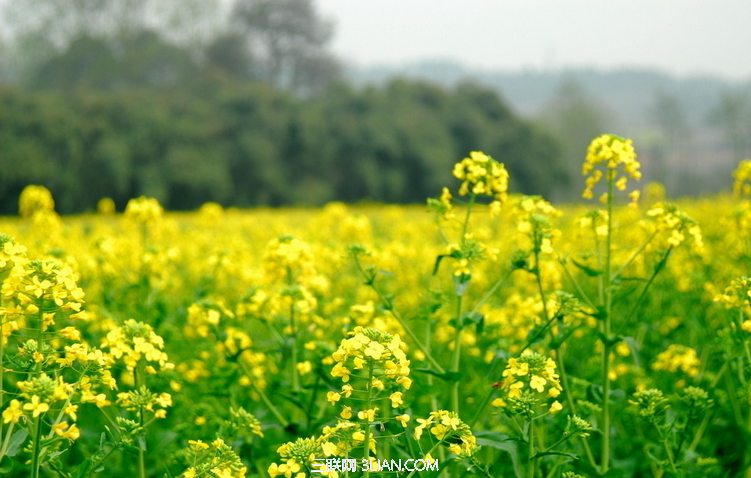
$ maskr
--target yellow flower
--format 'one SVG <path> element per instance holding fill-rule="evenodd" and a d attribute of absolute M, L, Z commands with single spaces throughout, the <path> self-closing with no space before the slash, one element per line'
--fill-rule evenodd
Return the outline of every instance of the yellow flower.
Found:
<path fill-rule="evenodd" d="M 491 405 L 495 407 L 506 407 L 507 405 L 507 403 L 501 398 L 497 398 L 492 401 Z"/>
<path fill-rule="evenodd" d="M 3 423 L 7 424 L 10 423 L 18 423 L 19 419 L 23 416 L 19 401 L 15 399 L 12 399 L 8 407 L 4 410 L 2 414 L 3 418 Z"/>
<path fill-rule="evenodd" d="M 189 440 L 188 442 L 192 449 L 196 451 L 200 451 L 204 450 L 209 449 L 209 445 L 205 443 L 200 440 Z"/>
<path fill-rule="evenodd" d="M 296 365 L 298 371 L 301 376 L 310 373 L 312 370 L 312 363 L 309 361 L 304 361 L 306 362 L 301 362 Z"/>
<path fill-rule="evenodd" d="M 389 399 L 391 400 L 392 406 L 394 408 L 396 408 L 402 405 L 403 405 L 402 394 L 403 396 L 402 392 L 395 392 L 390 395 Z"/>
<path fill-rule="evenodd" d="M 67 422 L 63 421 L 51 427 L 54 433 L 63 438 L 74 440 L 78 439 L 80 435 L 80 431 L 75 424 L 74 424 L 69 427 Z"/>
<path fill-rule="evenodd" d="M 34 418 L 38 417 L 39 415 L 48 411 L 50 407 L 47 403 L 40 403 L 40 399 L 37 395 L 31 396 L 31 402 L 24 404 L 23 409 L 26 410 L 31 411 Z"/>
<path fill-rule="evenodd" d="M 543 378 L 541 377 L 536 375 L 532 375 L 530 381 L 530 387 L 538 392 L 542 393 L 544 390 L 544 385 L 548 382 Z"/>
<path fill-rule="evenodd" d="M 411 418 L 409 415 L 405 414 L 394 417 L 399 421 L 404 428 L 406 428 Z"/>
<path fill-rule="evenodd" d="M 562 410 L 563 407 L 561 403 L 556 400 L 551 405 L 549 411 L 554 414 Z"/>
<path fill-rule="evenodd" d="M 377 408 L 360 411 L 358 413 L 358 418 L 361 420 L 366 420 L 369 422 L 373 422 L 375 419 L 376 411 L 380 409 L 376 407 Z"/>

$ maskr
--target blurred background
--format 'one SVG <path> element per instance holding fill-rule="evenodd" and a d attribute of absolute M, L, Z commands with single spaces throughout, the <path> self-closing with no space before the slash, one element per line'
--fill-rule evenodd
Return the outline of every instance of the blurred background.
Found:
<path fill-rule="evenodd" d="M 751 15 L 751 4 L 742 1 L 652 0 L 469 0 L 465 1 L 243 0 L 0 0 L 0 214 L 16 214 L 18 193 L 28 184 L 41 184 L 53 191 L 60 213 L 92 211 L 101 197 L 112 197 L 120 210 L 130 198 L 148 194 L 172 210 L 193 209 L 210 200 L 227 206 L 280 205 L 319 205 L 332 200 L 420 203 L 450 183 L 451 166 L 472 150 L 483 150 L 508 166 L 514 191 L 542 195 L 556 201 L 577 201 L 582 190 L 580 168 L 589 141 L 605 131 L 633 138 L 645 172 L 644 180 L 665 183 L 670 197 L 707 195 L 728 189 L 737 161 L 751 156 L 751 30 L 744 23 Z"/>

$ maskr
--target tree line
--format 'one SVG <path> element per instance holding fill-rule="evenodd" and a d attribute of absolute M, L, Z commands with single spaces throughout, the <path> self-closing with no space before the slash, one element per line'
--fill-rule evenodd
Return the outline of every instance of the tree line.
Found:
<path fill-rule="evenodd" d="M 174 91 L 130 90 L 103 92 L 78 91 L 68 94 L 4 88 L 0 93 L 0 214 L 15 214 L 17 196 L 26 184 L 44 184 L 55 194 L 60 212 L 91 211 L 101 197 L 112 197 L 120 208 L 131 198 L 142 194 L 156 197 L 171 209 L 194 209 L 207 200 L 235 206 L 298 204 L 320 204 L 333 200 L 351 201 L 368 200 L 411 204 L 439 194 L 442 185 L 450 184 L 451 165 L 472 150 L 483 150 L 507 164 L 515 190 L 549 195 L 565 186 L 567 177 L 557 145 L 535 127 L 516 118 L 493 91 L 468 83 L 449 91 L 424 83 L 395 81 L 385 86 L 355 89 L 343 83 L 332 87 L 324 94 L 311 98 L 302 98 L 258 84 L 201 91 Z"/>
<path fill-rule="evenodd" d="M 565 189 L 569 178 L 557 141 L 534 125 L 517 118 L 493 90 L 469 82 L 445 89 L 425 82 L 398 80 L 379 86 L 353 86 L 342 79 L 339 62 L 326 49 L 332 26 L 317 15 L 310 0 L 236 0 L 232 2 L 152 0 L 93 1 L 89 0 L 8 2 L 2 10 L 10 40 L 0 51 L 0 213 L 15 214 L 18 194 L 28 184 L 43 184 L 54 193 L 60 213 L 91 211 L 101 197 L 111 197 L 121 209 L 132 196 L 156 196 L 168 209 L 188 210 L 208 201 L 235 206 L 299 204 L 317 205 L 333 200 L 414 203 L 439 194 L 442 186 L 450 184 L 452 165 L 473 150 L 482 150 L 508 165 L 515 191 L 553 196 Z M 229 7 L 223 20 L 208 15 L 207 4 Z"/>

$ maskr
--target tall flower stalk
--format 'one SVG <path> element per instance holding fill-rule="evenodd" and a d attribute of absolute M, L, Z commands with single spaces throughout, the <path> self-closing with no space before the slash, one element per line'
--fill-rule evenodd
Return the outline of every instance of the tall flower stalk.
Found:
<path fill-rule="evenodd" d="M 640 163 L 636 161 L 636 155 L 631 141 L 608 133 L 593 140 L 588 149 L 582 172 L 586 176 L 585 189 L 582 196 L 587 199 L 593 198 L 593 188 L 604 176 L 607 190 L 599 199 L 606 205 L 605 254 L 598 254 L 598 261 L 601 266 L 598 278 L 598 292 L 597 313 L 600 319 L 599 330 L 602 338 L 601 377 L 603 390 L 601 424 L 602 439 L 600 473 L 606 473 L 610 467 L 611 441 L 610 422 L 611 424 L 610 393 L 611 386 L 609 375 L 611 350 L 617 342 L 612 332 L 614 282 L 612 269 L 614 193 L 616 189 L 623 191 L 627 189 L 629 178 L 638 180 L 641 178 Z M 640 198 L 638 190 L 628 194 L 634 203 Z M 598 169 L 603 164 L 604 170 Z"/>
<path fill-rule="evenodd" d="M 492 201 L 489 206 L 490 213 L 497 213 L 507 198 L 509 176 L 505 166 L 484 153 L 475 151 L 454 166 L 453 175 L 462 182 L 458 190 L 458 196 L 468 196 L 465 213 L 460 227 L 458 241 L 451 242 L 441 228 L 442 237 L 449 243 L 446 254 L 439 256 L 436 265 L 436 272 L 442 258 L 448 257 L 454 260 L 453 282 L 455 286 L 456 306 L 452 323 L 454 327 L 453 350 L 450 372 L 452 372 L 451 401 L 452 410 L 460 415 L 460 380 L 462 341 L 462 336 L 465 326 L 465 295 L 472 277 L 471 265 L 485 256 L 485 246 L 473 237 L 470 230 L 471 217 L 479 197 L 489 197 Z M 435 210 L 440 219 L 449 219 L 454 218 L 451 192 L 445 187 L 440 199 L 430 199 L 427 204 Z"/>

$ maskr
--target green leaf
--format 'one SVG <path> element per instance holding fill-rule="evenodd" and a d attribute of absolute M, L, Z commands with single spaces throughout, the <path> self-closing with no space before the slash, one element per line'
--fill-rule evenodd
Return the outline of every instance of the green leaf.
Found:
<path fill-rule="evenodd" d="M 88 458 L 76 468 L 76 471 L 72 478 L 84 478 L 88 477 L 91 471 L 92 462 L 91 458 Z"/>
<path fill-rule="evenodd" d="M 564 456 L 569 457 L 575 460 L 577 460 L 580 458 L 577 456 L 569 453 L 554 451 L 547 451 L 543 452 L 540 452 L 535 454 L 532 458 L 535 459 L 545 456 L 553 455 L 560 456 Z"/>
<path fill-rule="evenodd" d="M 443 254 L 445 255 L 441 255 L 437 256 L 432 273 L 432 275 L 436 275 L 438 273 L 440 265 L 442 259 L 450 256 Z"/>
<path fill-rule="evenodd" d="M 463 378 L 463 374 L 459 372 L 454 372 L 448 371 L 441 373 L 434 369 L 422 368 L 418 368 L 414 371 L 426 373 L 437 377 L 445 381 L 450 382 L 458 382 Z"/>
<path fill-rule="evenodd" d="M 17 454 L 28 435 L 28 431 L 25 429 L 20 429 L 13 433 L 11 438 L 6 452 L 6 456 L 12 457 Z"/>
<path fill-rule="evenodd" d="M 591 277 L 597 277 L 601 275 L 602 275 L 602 271 L 595 269 L 589 267 L 581 263 L 580 263 L 574 259 L 571 259 L 572 263 L 578 268 L 582 270 L 586 274 Z"/>
<path fill-rule="evenodd" d="M 454 275 L 453 279 L 455 286 L 455 292 L 457 296 L 463 296 L 468 288 L 471 276 L 469 275 L 462 275 L 458 277 Z"/>
<path fill-rule="evenodd" d="M 1 459 L 0 460 L 0 474 L 4 475 L 5 474 L 9 473 L 12 469 L 14 464 L 14 462 L 11 458 L 6 455 Z"/>
<path fill-rule="evenodd" d="M 497 432 L 483 431 L 479 431 L 474 434 L 477 438 L 477 445 L 490 447 L 507 452 L 511 457 L 514 474 L 517 478 L 523 478 L 521 463 L 518 450 L 517 443 L 518 440 L 507 435 Z"/>

